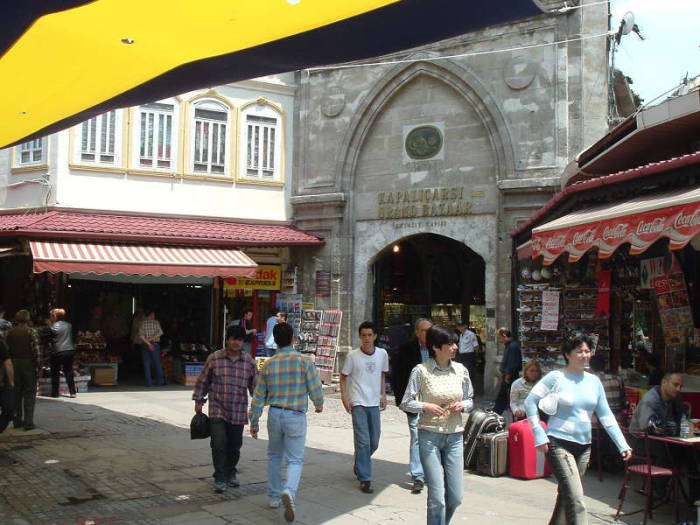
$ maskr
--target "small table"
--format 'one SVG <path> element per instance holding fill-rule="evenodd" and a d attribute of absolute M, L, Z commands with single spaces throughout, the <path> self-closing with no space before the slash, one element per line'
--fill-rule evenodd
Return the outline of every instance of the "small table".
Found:
<path fill-rule="evenodd" d="M 672 468 L 674 472 L 678 473 L 679 471 L 676 467 L 673 456 L 668 449 L 668 445 L 680 446 L 685 447 L 700 448 L 700 436 L 696 436 L 688 438 L 684 438 L 667 436 L 659 436 L 648 434 L 648 438 L 653 441 L 664 443 L 667 448 L 667 454 L 672 464 Z M 692 507 L 694 506 L 694 502 L 690 500 L 689 496 L 684 487 L 680 479 L 679 480 L 679 485 L 682 494 L 688 505 Z M 695 479 L 695 475 L 691 477 Z"/>

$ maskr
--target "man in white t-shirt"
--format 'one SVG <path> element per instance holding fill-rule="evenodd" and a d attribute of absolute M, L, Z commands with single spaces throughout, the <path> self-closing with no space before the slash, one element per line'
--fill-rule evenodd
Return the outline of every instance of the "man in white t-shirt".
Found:
<path fill-rule="evenodd" d="M 349 352 L 341 372 L 340 381 L 341 398 L 346 411 L 352 415 L 354 438 L 354 473 L 360 482 L 360 491 L 367 493 L 374 493 L 371 485 L 372 473 L 371 457 L 378 447 L 380 435 L 380 410 L 386 409 L 385 377 L 389 370 L 388 354 L 385 350 L 374 346 L 377 335 L 376 325 L 366 320 L 358 328 L 361 344 L 360 349 Z"/>
<path fill-rule="evenodd" d="M 475 373 L 477 353 L 479 349 L 479 343 L 476 334 L 469 329 L 466 321 L 462 320 L 457 322 L 457 329 L 460 333 L 458 345 L 458 352 L 455 357 L 455 361 L 462 363 L 468 370 L 471 381 L 475 381 Z"/>

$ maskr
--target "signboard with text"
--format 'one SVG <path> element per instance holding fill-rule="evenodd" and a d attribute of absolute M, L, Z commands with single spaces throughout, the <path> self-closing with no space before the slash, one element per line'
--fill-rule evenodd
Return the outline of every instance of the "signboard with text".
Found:
<path fill-rule="evenodd" d="M 243 277 L 227 278 L 223 281 L 225 289 L 272 290 L 279 290 L 281 283 L 281 267 L 278 265 L 258 265 L 254 276 L 250 278 Z"/>

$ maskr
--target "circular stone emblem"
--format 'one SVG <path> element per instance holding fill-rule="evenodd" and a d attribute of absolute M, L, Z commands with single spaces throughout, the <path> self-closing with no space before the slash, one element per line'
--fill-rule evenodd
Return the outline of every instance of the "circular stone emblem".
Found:
<path fill-rule="evenodd" d="M 409 157 L 416 160 L 423 160 L 431 158 L 439 153 L 443 144 L 443 139 L 441 131 L 435 126 L 426 125 L 415 128 L 408 133 L 405 142 L 405 148 Z"/>
<path fill-rule="evenodd" d="M 329 118 L 337 117 L 343 110 L 345 106 L 345 94 L 342 89 L 336 86 L 333 86 L 327 89 L 321 102 L 321 110 L 322 114 Z"/>

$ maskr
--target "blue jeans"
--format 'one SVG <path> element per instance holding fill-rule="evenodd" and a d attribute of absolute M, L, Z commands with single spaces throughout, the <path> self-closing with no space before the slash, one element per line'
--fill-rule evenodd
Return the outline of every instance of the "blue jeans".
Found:
<path fill-rule="evenodd" d="M 463 436 L 461 432 L 447 434 L 418 429 L 418 435 L 420 455 L 428 489 L 427 510 L 427 525 L 448 525 L 456 509 L 462 503 L 463 483 Z"/>
<path fill-rule="evenodd" d="M 240 451 L 243 440 L 243 431 L 244 425 L 240 424 L 231 424 L 220 418 L 210 418 L 210 427 L 211 435 L 210 444 L 212 451 L 212 458 L 214 466 L 214 473 L 213 475 L 215 482 L 228 482 L 232 476 L 236 473 L 236 467 L 240 457 Z"/>
<path fill-rule="evenodd" d="M 558 483 L 557 497 L 555 507 L 549 523 L 551 525 L 584 525 L 588 523 L 584 499 L 583 485 L 581 481 L 589 463 L 591 446 L 555 438 L 550 436 L 549 451 L 547 456 L 552 472 Z"/>
<path fill-rule="evenodd" d="M 165 384 L 160 355 L 160 346 L 158 343 L 154 343 L 154 348 L 152 352 L 149 348 L 147 344 L 141 344 L 141 351 L 143 363 L 145 380 L 146 386 L 152 386 L 151 369 L 155 367 L 156 381 L 156 385 L 161 386 Z"/>
<path fill-rule="evenodd" d="M 410 470 L 411 476 L 414 481 L 424 481 L 424 473 L 420 458 L 418 438 L 417 422 L 419 418 L 419 414 L 410 413 L 406 413 L 408 422 L 410 438 Z"/>
<path fill-rule="evenodd" d="M 356 405 L 352 407 L 352 416 L 354 439 L 354 471 L 360 481 L 370 481 L 372 477 L 371 457 L 378 447 L 381 429 L 380 426 L 380 410 L 378 406 L 370 407 Z"/>
<path fill-rule="evenodd" d="M 305 413 L 271 406 L 268 412 L 267 426 L 268 434 L 268 497 L 278 501 L 286 488 L 295 499 L 302 472 L 307 424 Z M 286 487 L 282 484 L 282 464 L 283 456 L 287 461 Z"/>

